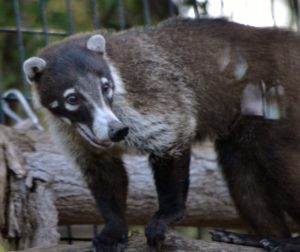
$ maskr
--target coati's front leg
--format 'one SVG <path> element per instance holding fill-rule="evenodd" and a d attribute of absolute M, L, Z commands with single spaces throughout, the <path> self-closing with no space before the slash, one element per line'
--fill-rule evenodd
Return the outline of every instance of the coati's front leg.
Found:
<path fill-rule="evenodd" d="M 145 230 L 148 246 L 155 246 L 159 245 L 159 242 L 163 241 L 165 237 L 165 232 L 168 225 L 180 221 L 184 216 L 186 208 L 186 201 L 189 183 L 190 148 L 189 149 L 174 157 L 169 156 L 163 157 L 152 154 L 150 155 L 149 159 L 154 175 L 155 182 L 158 195 L 159 205 L 159 209 L 152 217 L 148 223 Z"/>
<path fill-rule="evenodd" d="M 126 247 L 128 234 L 128 228 L 125 220 L 126 204 L 128 181 L 127 175 L 122 162 L 121 159 L 107 156 L 106 154 L 100 157 L 94 157 L 90 160 L 88 159 L 82 160 L 84 167 L 81 166 L 84 176 L 91 191 L 102 214 L 105 221 L 105 226 L 99 235 L 93 239 L 93 244 L 96 249 L 96 252 L 106 252 L 121 251 Z"/>

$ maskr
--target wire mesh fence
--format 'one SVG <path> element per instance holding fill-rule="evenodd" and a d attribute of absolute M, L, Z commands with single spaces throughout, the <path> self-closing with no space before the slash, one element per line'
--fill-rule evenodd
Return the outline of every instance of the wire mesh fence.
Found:
<path fill-rule="evenodd" d="M 36 28 L 26 27 L 23 16 L 25 14 L 22 10 L 22 5 L 26 5 L 30 1 L 20 0 L 13 0 L 4 4 L 10 5 L 13 11 L 14 21 L 14 26 L 7 26 L 5 23 L 0 25 L 0 35 L 10 34 L 14 36 L 18 52 L 18 69 L 13 69 L 19 83 L 21 83 L 21 89 L 26 98 L 30 100 L 30 94 L 29 85 L 26 80 L 22 68 L 22 64 L 26 57 L 26 48 L 24 45 L 24 37 L 31 37 L 33 41 L 37 37 L 42 40 L 42 45 L 46 45 L 54 38 L 64 37 L 72 34 L 76 32 L 81 32 L 81 29 L 76 29 L 76 16 L 74 16 L 74 5 L 76 1 L 68 0 L 64 0 L 63 11 L 65 15 L 66 26 L 62 29 L 53 28 L 47 21 L 47 15 L 49 12 L 46 5 L 51 1 L 44 0 L 32 1 L 36 6 L 37 15 L 39 20 L 39 26 Z M 91 26 L 89 26 L 89 30 L 97 30 L 101 28 L 106 28 L 104 23 L 102 25 L 99 13 L 101 9 L 99 5 L 100 1 L 94 0 L 90 0 L 81 5 L 89 15 Z M 126 19 L 125 15 L 127 10 L 125 8 L 124 0 L 114 0 L 116 6 L 114 15 L 118 23 L 114 28 L 120 30 L 127 28 Z M 141 4 L 140 12 L 143 16 L 143 25 L 151 25 L 151 17 L 149 0 L 139 0 Z M 174 5 L 171 0 L 165 0 L 164 3 L 168 9 L 168 15 L 170 16 L 174 14 Z M 3 105 L 0 101 L 0 123 L 5 123 L 3 111 Z M 0 97 L 1 101 L 4 99 L 2 95 L 4 91 L 3 82 L 2 78 L 0 76 Z M 14 96 L 5 97 L 5 101 L 15 100 Z M 78 5 L 78 0 L 76 4 Z M 130 24 L 131 26 L 135 24 Z"/>

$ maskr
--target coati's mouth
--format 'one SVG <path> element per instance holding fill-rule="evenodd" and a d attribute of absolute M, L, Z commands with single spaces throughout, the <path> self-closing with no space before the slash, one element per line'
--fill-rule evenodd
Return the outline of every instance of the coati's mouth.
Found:
<path fill-rule="evenodd" d="M 113 143 L 111 141 L 107 140 L 99 141 L 92 137 L 81 125 L 77 125 L 77 129 L 80 135 L 92 145 L 95 147 L 100 148 L 106 148 L 104 149 L 111 147 Z"/>

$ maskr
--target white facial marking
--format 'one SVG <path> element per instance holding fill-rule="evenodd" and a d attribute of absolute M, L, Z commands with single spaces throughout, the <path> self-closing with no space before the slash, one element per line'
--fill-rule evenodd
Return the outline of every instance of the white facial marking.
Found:
<path fill-rule="evenodd" d="M 108 131 L 109 126 L 108 125 L 110 122 L 116 120 L 116 121 L 120 121 L 112 111 L 110 107 L 108 107 L 104 101 L 101 90 L 100 93 L 100 97 L 101 104 L 100 108 L 99 105 L 95 103 L 90 95 L 85 92 L 81 90 L 81 94 L 93 105 L 94 109 L 93 122 L 92 129 L 96 138 L 99 140 L 109 140 Z"/>
<path fill-rule="evenodd" d="M 93 131 L 95 134 L 97 138 L 105 140 L 109 139 L 108 131 L 109 129 L 109 123 L 112 121 L 119 121 L 119 120 L 110 109 L 106 106 L 105 106 L 101 108 L 98 108 L 100 107 L 95 108 L 94 118 L 93 125 Z"/>
<path fill-rule="evenodd" d="M 59 105 L 58 101 L 55 100 L 48 105 L 52 108 L 57 108 Z"/>
<path fill-rule="evenodd" d="M 236 65 L 233 73 L 236 79 L 237 80 L 241 80 L 244 76 L 246 73 L 248 68 L 248 64 L 246 60 L 242 57 L 240 56 L 238 59 L 238 63 Z"/>
<path fill-rule="evenodd" d="M 107 97 L 111 99 L 113 95 L 113 90 L 111 89 L 110 88 L 108 94 L 107 92 Z"/>
<path fill-rule="evenodd" d="M 104 77 L 103 78 L 102 76 L 101 81 L 103 84 L 108 83 L 108 79 Z"/>
<path fill-rule="evenodd" d="M 113 91 L 111 87 L 106 95 L 107 97 L 111 99 L 113 95 Z M 105 84 L 109 83 L 108 79 L 104 77 L 102 77 L 101 80 L 102 83 Z M 102 93 L 102 91 L 99 92 Z M 101 88 L 100 89 L 101 91 Z"/>
<path fill-rule="evenodd" d="M 110 62 L 108 58 L 106 56 L 107 63 L 109 67 L 111 74 L 115 87 L 115 94 L 119 94 L 121 95 L 126 94 L 125 87 L 124 89 L 124 84 L 122 80 L 121 76 L 119 72 L 114 65 Z"/>
<path fill-rule="evenodd" d="M 66 103 L 64 104 L 66 109 L 70 111 L 76 111 L 79 107 L 79 105 L 72 105 L 68 103 Z"/>
<path fill-rule="evenodd" d="M 67 97 L 69 95 L 73 93 L 75 93 L 75 89 L 74 88 L 70 88 L 70 89 L 65 90 L 63 94 L 63 97 Z"/>
<path fill-rule="evenodd" d="M 104 110 L 100 109 L 98 109 L 95 111 L 93 125 L 93 131 L 97 137 L 97 138 L 102 139 L 109 139 L 108 132 L 108 123 L 107 116 Z"/>
<path fill-rule="evenodd" d="M 67 118 L 65 117 L 61 117 L 61 120 L 70 125 L 71 125 L 71 121 Z"/>

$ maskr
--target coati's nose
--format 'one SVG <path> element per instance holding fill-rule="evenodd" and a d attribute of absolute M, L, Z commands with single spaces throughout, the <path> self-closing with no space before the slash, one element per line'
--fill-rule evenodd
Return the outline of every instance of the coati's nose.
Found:
<path fill-rule="evenodd" d="M 109 124 L 109 130 L 108 134 L 111 141 L 116 142 L 123 140 L 128 134 L 129 130 L 129 128 L 122 123 L 117 121 L 114 121 Z"/>

